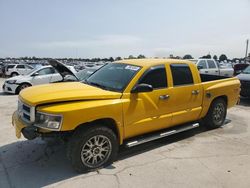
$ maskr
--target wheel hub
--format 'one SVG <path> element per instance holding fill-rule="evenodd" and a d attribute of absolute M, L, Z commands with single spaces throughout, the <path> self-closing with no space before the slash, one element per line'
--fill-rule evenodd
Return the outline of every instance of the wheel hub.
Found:
<path fill-rule="evenodd" d="M 92 137 L 88 140 L 86 142 L 82 148 L 81 155 L 81 159 L 83 163 L 84 164 L 89 167 L 94 168 L 95 168 L 105 163 L 108 159 L 111 153 L 112 146 L 110 141 L 106 136 L 102 135 L 98 135 L 93 137 Z"/>

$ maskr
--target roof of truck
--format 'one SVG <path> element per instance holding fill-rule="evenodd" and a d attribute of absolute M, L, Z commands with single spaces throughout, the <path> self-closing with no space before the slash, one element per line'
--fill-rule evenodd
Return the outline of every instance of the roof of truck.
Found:
<path fill-rule="evenodd" d="M 117 63 L 122 63 L 134 65 L 144 67 L 148 67 L 161 64 L 178 63 L 186 63 L 190 64 L 193 63 L 187 60 L 171 59 L 155 59 L 157 58 L 153 59 L 148 58 L 146 59 L 130 59 L 117 61 Z"/>

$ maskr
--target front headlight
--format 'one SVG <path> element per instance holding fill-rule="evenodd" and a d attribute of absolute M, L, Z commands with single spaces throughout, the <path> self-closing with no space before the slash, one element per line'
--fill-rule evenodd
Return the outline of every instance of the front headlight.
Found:
<path fill-rule="evenodd" d="M 17 80 L 7 80 L 6 83 L 11 84 L 15 84 Z"/>
<path fill-rule="evenodd" d="M 47 129 L 52 130 L 60 130 L 62 122 L 62 115 L 49 114 L 37 111 L 36 114 L 34 126 Z"/>

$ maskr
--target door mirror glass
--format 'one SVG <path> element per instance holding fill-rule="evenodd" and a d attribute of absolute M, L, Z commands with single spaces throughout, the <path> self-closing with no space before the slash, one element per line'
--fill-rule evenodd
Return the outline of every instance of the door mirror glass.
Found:
<path fill-rule="evenodd" d="M 151 85 L 147 84 L 138 84 L 140 85 L 136 85 L 131 91 L 131 93 L 138 93 L 145 92 L 149 92 L 153 91 L 153 87 Z"/>
<path fill-rule="evenodd" d="M 77 81 L 76 77 L 72 75 L 67 75 L 64 77 L 64 81 Z"/>

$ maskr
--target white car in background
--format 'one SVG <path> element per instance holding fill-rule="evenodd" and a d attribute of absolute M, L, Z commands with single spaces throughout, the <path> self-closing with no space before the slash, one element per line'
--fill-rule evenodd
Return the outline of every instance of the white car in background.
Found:
<path fill-rule="evenodd" d="M 31 86 L 43 84 L 47 84 L 53 82 L 54 82 L 64 81 L 66 77 L 67 81 L 74 81 L 76 80 L 75 75 L 76 72 L 73 66 L 66 66 L 54 60 L 58 64 L 54 64 L 51 66 L 43 66 L 29 72 L 29 74 L 16 76 L 5 80 L 5 82 L 3 86 L 3 91 L 7 93 L 15 94 L 19 94 L 21 90 Z"/>
<path fill-rule="evenodd" d="M 5 69 L 5 74 L 6 76 L 10 76 L 12 77 L 20 75 L 24 75 L 28 73 L 32 70 L 33 70 L 33 67 L 29 65 L 25 64 L 8 64 Z"/>
<path fill-rule="evenodd" d="M 196 59 L 198 60 L 192 59 L 194 60 L 189 60 L 196 64 L 198 69 L 201 74 L 218 75 L 220 76 L 231 77 L 234 75 L 234 69 L 231 67 L 220 67 L 220 66 L 215 60 L 211 59 Z"/>

